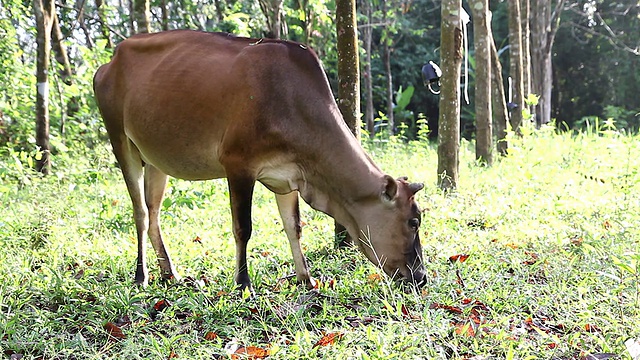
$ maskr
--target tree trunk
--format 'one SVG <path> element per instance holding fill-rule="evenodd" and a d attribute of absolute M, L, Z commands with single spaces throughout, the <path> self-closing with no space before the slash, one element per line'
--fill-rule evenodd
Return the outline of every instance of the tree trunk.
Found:
<path fill-rule="evenodd" d="M 59 73 L 62 80 L 66 85 L 71 85 L 72 81 L 72 72 L 70 62 L 67 53 L 66 48 L 62 45 L 63 37 L 62 32 L 60 28 L 57 14 L 54 12 L 52 15 L 52 21 L 53 21 L 51 30 L 52 34 L 52 47 L 56 60 L 62 67 Z"/>
<path fill-rule="evenodd" d="M 287 36 L 286 23 L 282 21 L 283 17 L 283 0 L 259 0 L 260 7 L 267 21 L 268 32 L 267 37 L 270 38 L 279 39 Z"/>
<path fill-rule="evenodd" d="M 507 131 L 507 125 L 509 122 L 509 115 L 507 107 L 506 98 L 502 73 L 502 66 L 499 59 L 493 36 L 489 33 L 490 38 L 491 64 L 492 68 L 491 72 L 492 90 L 492 108 L 496 126 L 497 146 L 498 153 L 503 156 L 508 154 L 508 143 L 506 139 Z"/>
<path fill-rule="evenodd" d="M 440 188 L 446 191 L 453 190 L 457 187 L 458 179 L 460 136 L 460 75 L 462 56 L 462 24 L 461 15 L 462 7 L 461 0 L 443 0 L 441 6 L 441 39 L 440 50 L 441 56 L 440 63 L 442 68 L 441 91 L 439 106 L 440 111 L 438 129 L 438 158 L 437 181 Z"/>
<path fill-rule="evenodd" d="M 214 0 L 215 5 L 216 9 L 216 14 L 218 23 L 222 23 L 224 19 L 224 6 L 222 1 L 220 0 Z"/>
<path fill-rule="evenodd" d="M 137 33 L 150 33 L 150 7 L 149 0 L 130 0 L 134 2 L 134 15 L 135 21 L 137 25 Z"/>
<path fill-rule="evenodd" d="M 488 0 L 475 0 L 470 2 L 470 6 L 472 9 L 474 32 L 474 43 L 476 62 L 475 104 L 476 120 L 476 159 L 482 163 L 490 166 L 493 162 L 492 108 L 491 103 L 491 58 L 489 37 L 490 29 L 490 16 Z"/>
<path fill-rule="evenodd" d="M 523 94 L 526 96 L 531 93 L 531 51 L 530 47 L 531 39 L 530 34 L 531 30 L 529 21 L 530 17 L 530 0 L 520 0 L 521 19 L 523 64 Z"/>
<path fill-rule="evenodd" d="M 50 173 L 51 168 L 50 159 L 49 124 L 49 88 L 48 75 L 50 64 L 50 60 L 51 32 L 53 24 L 54 4 L 52 0 L 34 0 L 33 4 L 36 21 L 37 65 L 36 72 L 37 89 L 36 98 L 36 142 L 40 155 L 36 162 L 36 170 L 46 175 Z"/>
<path fill-rule="evenodd" d="M 336 0 L 336 7 L 337 54 L 338 58 L 337 68 L 338 72 L 338 106 L 343 117 L 346 123 L 356 138 L 360 139 L 360 105 L 359 62 L 358 44 L 355 0 Z M 352 243 L 345 228 L 341 224 L 335 223 L 335 232 L 338 244 L 342 246 Z"/>
<path fill-rule="evenodd" d="M 89 29 L 86 24 L 84 13 L 84 7 L 85 1 L 79 1 L 75 3 L 76 9 L 77 13 L 78 11 L 77 20 L 78 25 L 83 32 L 85 39 L 86 46 L 90 49 L 93 49 L 93 38 Z M 53 30 L 56 31 L 56 27 L 59 29 L 58 19 L 56 14 L 54 26 Z M 57 41 L 54 39 L 54 43 Z M 60 40 L 62 37 L 60 35 Z M 53 35 L 55 36 L 55 32 Z"/>
<path fill-rule="evenodd" d="M 367 130 L 371 139 L 375 137 L 374 111 L 373 98 L 373 89 L 371 65 L 372 58 L 371 54 L 372 42 L 372 29 L 371 18 L 372 14 L 371 7 L 371 0 L 363 0 L 362 4 L 364 9 L 363 10 L 367 19 L 367 23 L 364 25 L 362 30 L 363 34 L 363 40 L 365 51 L 364 74 L 363 76 L 365 88 L 365 95 L 366 102 L 364 116 Z"/>
<path fill-rule="evenodd" d="M 164 32 L 165 31 L 169 30 L 169 12 L 168 5 L 166 0 L 161 0 L 160 6 L 161 8 L 161 28 Z"/>
<path fill-rule="evenodd" d="M 510 71 L 510 75 L 512 79 L 512 86 L 513 98 L 508 100 L 513 103 L 514 108 L 511 110 L 510 119 L 512 128 L 516 133 L 520 133 L 519 129 L 523 121 L 522 111 L 524 108 L 523 63 L 523 57 L 522 34 L 520 18 L 520 2 L 517 0 L 508 1 L 509 25 L 509 37 Z"/>
<path fill-rule="evenodd" d="M 106 17 L 105 12 L 103 6 L 103 0 L 96 0 L 96 7 L 99 21 L 99 25 L 100 31 L 103 37 L 107 42 L 105 48 L 109 49 L 113 48 L 113 41 L 111 36 L 111 32 L 110 32 L 106 22 Z"/>
<path fill-rule="evenodd" d="M 565 0 L 560 0 L 556 1 L 554 6 L 552 2 L 541 0 L 531 0 L 531 41 L 532 63 L 532 91 L 539 96 L 538 106 L 535 112 L 536 120 L 536 125 L 540 126 L 551 121 L 551 94 L 553 82 L 552 71 L 552 51 L 554 39 L 559 26 L 560 18 L 564 6 Z M 551 7 L 555 7 L 552 12 Z"/>
<path fill-rule="evenodd" d="M 383 31 L 384 34 L 382 38 L 382 56 L 384 64 L 386 83 L 387 84 L 386 91 L 387 114 L 388 122 L 388 130 L 390 135 L 395 135 L 394 105 L 393 100 L 393 78 L 391 70 L 391 51 L 389 30 L 388 30 L 386 25 L 384 25 L 385 27 Z M 382 8 L 383 18 L 382 23 L 386 24 L 388 20 L 387 13 L 387 0 L 381 0 Z"/>
<path fill-rule="evenodd" d="M 312 15 L 311 12 L 312 8 L 309 4 L 309 0 L 298 0 L 298 5 L 300 9 L 304 15 L 304 19 L 301 19 L 304 32 L 304 43 L 309 44 L 311 40 L 311 32 L 313 29 Z"/>

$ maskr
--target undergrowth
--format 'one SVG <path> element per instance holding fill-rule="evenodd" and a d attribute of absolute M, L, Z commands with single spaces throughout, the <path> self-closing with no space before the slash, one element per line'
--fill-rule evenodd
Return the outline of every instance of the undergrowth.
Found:
<path fill-rule="evenodd" d="M 0 162 L 0 240 L 0 346 L 5 358 L 20 355 L 24 359 L 137 359 L 257 357 L 264 354 L 276 359 L 330 358 L 377 359 L 431 358 L 436 359 L 587 359 L 589 354 L 609 354 L 630 360 L 625 341 L 640 338 L 640 257 L 639 138 L 615 133 L 561 134 L 543 130 L 510 140 L 509 154 L 488 168 L 475 163 L 472 143 L 462 141 L 459 186 L 456 192 L 445 196 L 436 188 L 436 148 L 425 142 L 390 141 L 365 144 L 375 161 L 392 175 L 425 182 L 425 189 L 417 194 L 423 213 L 421 236 L 429 279 L 423 289 L 399 288 L 354 249 L 334 250 L 333 220 L 304 205 L 303 247 L 320 288 L 310 292 L 292 282 L 293 262 L 271 193 L 258 185 L 254 199 L 254 231 L 249 250 L 250 273 L 256 293 L 252 298 L 233 289 L 234 248 L 225 180 L 192 183 L 172 179 L 163 206 L 162 224 L 169 250 L 184 281 L 170 285 L 154 279 L 146 289 L 132 286 L 136 246 L 129 200 L 121 176 L 106 146 L 58 158 L 53 175 L 43 179 L 28 170 L 29 153 L 9 153 Z M 152 273 L 158 280 L 159 272 L 152 260 Z"/>

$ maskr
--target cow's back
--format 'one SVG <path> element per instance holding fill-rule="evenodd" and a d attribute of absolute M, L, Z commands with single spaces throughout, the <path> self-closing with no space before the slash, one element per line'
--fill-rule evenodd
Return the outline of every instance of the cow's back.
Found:
<path fill-rule="evenodd" d="M 226 176 L 221 160 L 227 155 L 243 158 L 247 166 L 253 166 L 247 160 L 259 157 L 260 153 L 274 151 L 287 140 L 280 137 L 291 129 L 291 120 L 303 121 L 304 116 L 295 113 L 302 102 L 313 107 L 314 102 L 326 108 L 333 100 L 326 79 L 315 54 L 304 46 L 277 40 L 260 40 L 234 37 L 225 34 L 190 31 L 172 31 L 162 33 L 137 35 L 119 44 L 111 62 L 100 68 L 95 77 L 94 86 L 100 108 L 112 141 L 130 140 L 139 150 L 143 158 L 171 176 L 189 179 L 206 179 Z"/>

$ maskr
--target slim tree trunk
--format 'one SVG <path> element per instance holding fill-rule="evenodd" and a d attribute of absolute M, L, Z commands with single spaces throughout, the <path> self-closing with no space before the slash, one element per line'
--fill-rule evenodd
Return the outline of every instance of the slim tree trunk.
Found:
<path fill-rule="evenodd" d="M 267 37 L 272 38 L 278 39 L 287 36 L 286 23 L 282 21 L 284 9 L 283 8 L 283 0 L 259 0 L 260 7 L 267 21 L 268 32 Z"/>
<path fill-rule="evenodd" d="M 440 63 L 442 67 L 441 90 L 439 107 L 440 111 L 438 129 L 438 158 L 437 181 L 440 188 L 446 191 L 452 190 L 456 188 L 458 181 L 460 134 L 460 75 L 462 56 L 462 22 L 461 18 L 462 0 L 443 0 L 441 6 L 441 56 Z"/>
<path fill-rule="evenodd" d="M 388 120 L 388 130 L 390 135 L 394 135 L 395 131 L 394 106 L 393 101 L 393 78 L 391 70 L 391 39 L 389 35 L 390 32 L 385 25 L 383 32 L 386 36 L 383 35 L 382 42 L 382 56 L 384 64 L 386 81 L 387 86 L 386 89 L 387 116 Z M 388 19 L 387 13 L 388 9 L 387 4 L 387 0 L 381 0 L 383 17 L 383 24 L 386 24 Z"/>
<path fill-rule="evenodd" d="M 134 2 L 134 15 L 135 21 L 137 25 L 137 33 L 150 33 L 150 7 L 149 0 L 130 0 Z"/>
<path fill-rule="evenodd" d="M 493 162 L 492 105 L 491 107 L 491 62 L 489 34 L 490 30 L 490 16 L 488 0 L 475 0 L 470 2 L 470 6 L 472 9 L 474 32 L 474 43 L 476 62 L 475 107 L 476 117 L 476 159 L 482 163 L 490 166 Z"/>
<path fill-rule="evenodd" d="M 60 28 L 57 14 L 54 12 L 52 15 L 52 30 L 51 28 L 52 36 L 52 47 L 56 60 L 62 67 L 59 73 L 63 82 L 67 85 L 71 85 L 72 81 L 72 72 L 70 62 L 67 53 L 66 49 L 62 43 L 63 39 L 62 32 Z"/>
<path fill-rule="evenodd" d="M 103 37 L 107 42 L 105 48 L 109 49 L 113 48 L 113 41 L 111 36 L 111 32 L 110 32 L 106 22 L 107 21 L 106 16 L 103 5 L 103 0 L 96 0 L 95 2 L 99 21 L 99 25 L 100 31 Z"/>
<path fill-rule="evenodd" d="M 84 13 L 84 7 L 85 1 L 79 1 L 75 3 L 76 9 L 77 13 L 78 11 L 77 20 L 78 25 L 81 29 L 85 37 L 85 41 L 86 45 L 89 49 L 93 49 L 93 38 L 88 27 L 87 27 L 85 18 Z M 56 16 L 54 27 L 53 31 L 54 30 L 59 27 L 57 16 Z M 62 36 L 59 37 L 62 38 Z"/>
<path fill-rule="evenodd" d="M 161 0 L 161 5 L 160 3 L 161 9 L 161 28 L 164 32 L 165 31 L 169 30 L 169 12 L 168 5 L 166 0 Z"/>
<path fill-rule="evenodd" d="M 367 130 L 371 139 L 375 137 L 374 116 L 373 93 L 372 75 L 371 66 L 372 57 L 371 54 L 372 43 L 371 4 L 371 0 L 363 0 L 362 4 L 363 6 L 363 10 L 367 19 L 367 23 L 363 27 L 363 40 L 365 51 L 364 74 L 363 76 L 365 88 L 365 100 L 366 102 L 364 116 Z"/>
<path fill-rule="evenodd" d="M 565 0 L 556 0 L 554 6 L 554 1 L 542 0 L 531 0 L 531 42 L 532 64 L 532 87 L 533 93 L 539 95 L 539 99 L 537 108 L 535 112 L 537 126 L 550 122 L 551 118 L 551 93 L 553 81 L 552 72 L 552 60 L 551 58 L 555 36 L 559 26 L 561 14 L 564 6 Z"/>
<path fill-rule="evenodd" d="M 218 22 L 219 23 L 223 22 L 224 18 L 224 5 L 222 1 L 220 0 L 214 0 L 215 5 L 216 9 L 216 14 Z"/>
<path fill-rule="evenodd" d="M 360 139 L 360 108 L 359 59 L 356 14 L 355 0 L 336 0 L 336 20 L 338 67 L 338 106 L 343 117 L 346 123 L 356 138 Z M 335 223 L 335 231 L 337 239 L 339 245 L 344 245 L 352 243 L 345 228 L 341 224 Z"/>
<path fill-rule="evenodd" d="M 530 47 L 531 39 L 530 34 L 531 30 L 529 21 L 530 17 L 530 0 L 520 0 L 521 19 L 523 64 L 523 85 L 524 95 L 526 96 L 531 93 L 531 51 Z"/>
<path fill-rule="evenodd" d="M 33 5 L 36 23 L 37 62 L 36 75 L 37 86 L 36 99 L 36 143 L 40 152 L 40 156 L 36 163 L 36 170 L 46 175 L 50 173 L 51 167 L 50 161 L 49 122 L 49 87 L 48 74 L 50 66 L 50 60 L 51 32 L 53 24 L 54 4 L 52 0 L 34 0 Z"/>
<path fill-rule="evenodd" d="M 517 134 L 523 121 L 522 111 L 524 108 L 523 63 L 522 49 L 523 51 L 522 40 L 521 20 L 520 11 L 520 2 L 517 0 L 508 1 L 509 23 L 509 39 L 510 69 L 510 73 L 513 83 L 513 98 L 508 100 L 516 106 L 510 113 L 511 126 Z"/>
<path fill-rule="evenodd" d="M 506 155 L 508 150 L 508 143 L 506 139 L 507 131 L 507 125 L 509 122 L 509 115 L 507 107 L 506 98 L 502 73 L 502 66 L 500 62 L 493 37 L 490 32 L 491 60 L 491 64 L 492 68 L 491 72 L 492 90 L 492 108 L 496 126 L 497 146 L 497 150 L 500 155 Z"/>

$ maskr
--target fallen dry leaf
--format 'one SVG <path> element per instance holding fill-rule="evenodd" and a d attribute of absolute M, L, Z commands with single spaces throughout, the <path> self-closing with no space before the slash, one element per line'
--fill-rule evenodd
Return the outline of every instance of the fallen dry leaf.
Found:
<path fill-rule="evenodd" d="M 264 359 L 270 355 L 270 349 L 268 349 L 252 346 L 248 346 L 246 347 L 240 347 L 231 355 L 231 359 Z"/>
<path fill-rule="evenodd" d="M 329 346 L 334 345 L 336 341 L 340 339 L 344 336 L 343 333 L 338 332 L 334 332 L 332 333 L 325 333 L 322 338 L 315 343 L 313 347 L 324 346 Z"/>
<path fill-rule="evenodd" d="M 168 300 L 164 299 L 162 299 L 155 303 L 153 307 L 154 310 L 160 312 L 171 306 L 171 304 Z"/>
<path fill-rule="evenodd" d="M 432 309 L 442 309 L 448 311 L 452 313 L 458 314 L 462 314 L 464 312 L 460 308 L 448 305 L 436 303 L 432 303 L 429 308 Z"/>
<path fill-rule="evenodd" d="M 467 323 L 454 323 L 455 330 L 454 331 L 457 335 L 461 335 L 470 337 L 474 337 L 475 335 L 475 330 L 471 324 Z"/>
<path fill-rule="evenodd" d="M 449 257 L 449 261 L 453 263 L 458 262 L 462 263 L 466 261 L 469 257 L 469 255 L 467 254 L 456 254 L 458 255 L 453 255 Z"/>
<path fill-rule="evenodd" d="M 590 324 L 585 324 L 584 327 L 585 331 L 593 333 L 595 332 L 599 332 L 601 331 L 600 328 L 594 325 Z"/>
<path fill-rule="evenodd" d="M 127 337 L 126 336 L 122 331 L 120 327 L 111 322 L 107 322 L 103 327 L 112 338 L 119 339 L 124 339 Z"/>
<path fill-rule="evenodd" d="M 204 339 L 210 341 L 211 341 L 215 340 L 218 336 L 215 332 L 211 331 L 209 331 L 205 334 Z"/>

